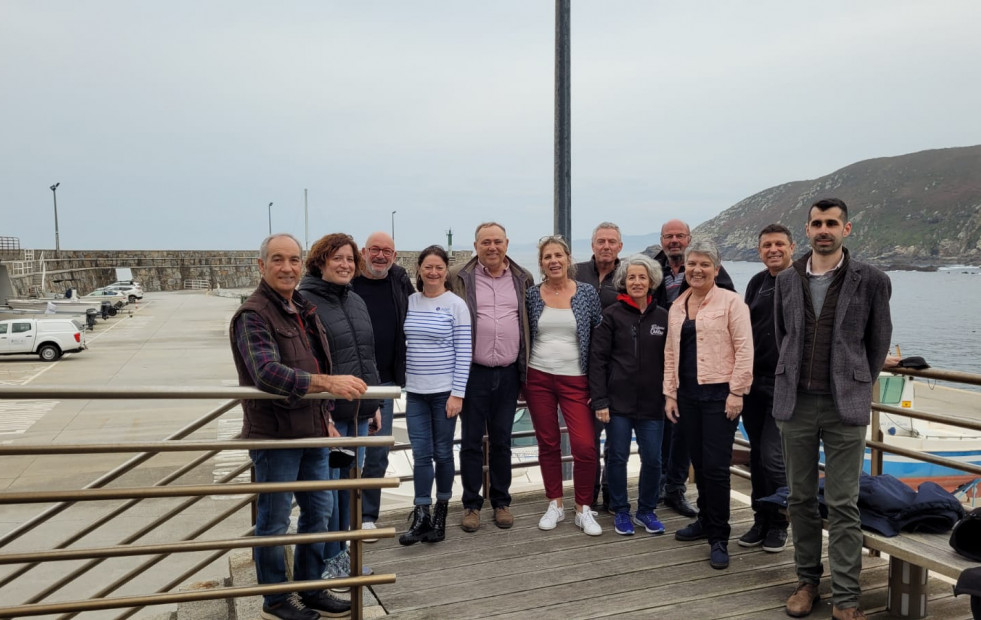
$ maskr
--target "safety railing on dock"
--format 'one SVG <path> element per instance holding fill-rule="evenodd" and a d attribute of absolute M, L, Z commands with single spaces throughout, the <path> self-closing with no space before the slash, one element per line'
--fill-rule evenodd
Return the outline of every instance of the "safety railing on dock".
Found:
<path fill-rule="evenodd" d="M 0 497 L 0 505 L 12 506 L 48 505 L 39 513 L 21 518 L 18 525 L 0 537 L 0 565 L 16 567 L 0 577 L 0 591 L 6 601 L 12 591 L 25 592 L 20 605 L 0 607 L 0 618 L 56 614 L 65 619 L 86 611 L 120 609 L 119 619 L 130 617 L 146 606 L 197 600 L 241 597 L 303 589 L 352 586 L 352 617 L 361 618 L 361 588 L 395 581 L 395 574 L 361 576 L 363 539 L 395 536 L 394 528 L 381 528 L 367 533 L 360 530 L 361 489 L 397 487 L 398 478 L 361 479 L 357 470 L 354 479 L 282 484 L 232 482 L 252 467 L 248 461 L 229 468 L 211 484 L 172 484 L 223 453 L 253 449 L 390 445 L 394 451 L 411 449 L 407 443 L 395 444 L 393 437 L 375 437 L 280 441 L 199 441 L 187 439 L 237 407 L 241 399 L 274 399 L 278 397 L 247 388 L 195 388 L 170 386 L 126 389 L 71 387 L 0 387 L 0 399 L 68 399 L 101 400 L 136 399 L 217 399 L 224 403 L 160 441 L 95 444 L 0 444 L 0 467 L 16 456 L 46 458 L 64 456 L 80 459 L 86 454 L 135 454 L 130 458 L 77 490 L 6 490 Z M 341 579 L 182 592 L 173 590 L 232 549 L 339 540 L 351 541 L 351 574 L 357 576 Z M 203 535 L 251 509 L 256 492 L 298 490 L 352 490 L 351 531 L 255 538 L 250 527 L 233 536 L 203 539 Z M 191 565 L 168 571 L 154 593 L 108 597 L 138 578 L 144 578 L 157 564 L 192 553 L 208 553 Z M 149 485 L 116 486 L 123 478 L 154 457 L 180 452 L 196 453 Z M 900 449 L 884 441 L 880 431 L 867 443 L 873 454 L 873 471 L 884 453 L 896 454 L 981 476 L 981 466 Z M 878 414 L 888 413 L 981 431 L 981 420 L 956 419 L 938 412 L 901 409 L 874 403 L 872 429 L 878 429 Z M 113 569 L 101 568 L 98 587 L 85 599 L 66 600 L 63 591 L 105 562 L 146 556 L 142 562 Z M 104 501 L 119 502 L 68 534 L 63 524 L 77 519 L 56 517 L 76 507 Z M 981 375 L 932 369 L 923 371 L 899 370 L 895 373 L 926 379 L 981 386 Z M 187 525 L 186 516 L 206 497 L 227 497 L 230 504 L 216 515 Z M 107 529 L 122 532 L 127 521 L 138 520 L 138 530 L 117 537 L 118 542 L 108 546 L 75 546 L 93 534 Z M 48 549 L 23 551 L 25 535 L 51 526 L 57 533 L 44 535 Z M 181 503 L 149 517 L 142 501 L 181 497 Z M 399 397 L 398 388 L 370 388 L 364 398 L 389 399 Z M 38 573 L 55 574 L 37 593 L 25 594 L 38 584 Z M 167 524 L 178 526 L 179 536 L 160 543 Z M 537 466 L 537 459 L 512 463 L 513 469 Z M 534 430 L 514 432 L 514 441 L 534 436 Z M 734 466 L 734 474 L 748 477 L 748 471 Z M 63 571 L 51 566 L 63 563 L 67 567 Z M 744 440 L 737 438 L 735 444 L 749 446 Z M 322 393 L 308 398 L 330 398 Z"/>
<path fill-rule="evenodd" d="M 24 597 L 20 605 L 0 607 L 0 618 L 59 614 L 66 619 L 87 611 L 121 609 L 117 618 L 128 618 L 147 606 L 200 600 L 221 599 L 313 589 L 351 587 L 352 617 L 362 618 L 362 587 L 395 582 L 395 574 L 361 575 L 363 539 L 393 536 L 394 528 L 380 528 L 367 533 L 360 529 L 361 490 L 398 487 L 395 478 L 361 479 L 356 458 L 352 479 L 279 483 L 232 482 L 251 467 L 250 460 L 233 467 L 211 484 L 172 484 L 224 452 L 266 449 L 360 447 L 393 445 L 393 437 L 328 438 L 281 441 L 259 440 L 197 441 L 187 439 L 240 404 L 241 399 L 282 399 L 250 388 L 203 388 L 160 387 L 121 389 L 73 387 L 0 387 L 0 399 L 221 399 L 226 402 L 160 441 L 93 444 L 9 444 L 0 446 L 1 467 L 15 457 L 72 457 L 54 465 L 72 464 L 81 469 L 82 455 L 133 454 L 130 459 L 102 474 L 81 489 L 41 490 L 8 489 L 0 495 L 0 506 L 48 505 L 34 516 L 24 516 L 16 527 L 0 536 L 0 565 L 16 567 L 0 578 L 4 601 L 43 583 L 40 590 Z M 352 578 L 179 592 L 173 590 L 233 549 L 350 540 Z M 254 527 L 254 499 L 259 492 L 349 490 L 352 497 L 352 531 L 255 537 L 253 526 L 231 537 L 203 539 L 204 534 L 247 512 Z M 203 552 L 207 555 L 189 566 L 167 569 L 154 593 L 108 597 L 137 579 L 145 581 L 155 565 L 178 556 Z M 180 452 L 196 453 L 150 485 L 117 486 L 126 474 L 147 475 L 137 469 L 155 456 Z M 79 519 L 68 514 L 70 510 L 93 502 L 114 502 L 104 514 L 85 519 L 77 530 L 69 532 L 64 525 Z M 64 600 L 63 592 L 98 567 L 97 588 L 84 599 Z M 95 533 L 124 532 L 134 521 L 140 525 L 135 531 L 117 537 L 118 542 L 108 546 L 74 546 Z M 192 510 L 206 497 L 229 498 L 229 506 L 204 520 Z M 180 502 L 158 514 L 141 502 L 164 498 L 179 498 Z M 400 396 L 397 388 L 372 387 L 363 398 L 390 399 Z M 103 562 L 139 556 L 146 559 L 113 567 L 102 566 Z M 21 551 L 14 547 L 34 544 L 42 537 L 48 549 Z M 25 545 L 26 535 L 46 527 L 54 532 L 43 532 Z M 314 394 L 311 399 L 333 398 L 328 394 Z M 64 562 L 64 570 L 50 567 Z M 177 533 L 165 531 L 170 525 Z"/>
<path fill-rule="evenodd" d="M 888 414 L 981 432 L 981 407 L 976 411 L 977 415 L 973 420 L 953 416 L 937 411 L 926 411 L 883 404 L 879 399 L 880 391 L 877 383 L 873 390 L 873 401 L 871 406 L 870 437 L 865 443 L 871 457 L 870 468 L 871 475 L 883 474 L 883 464 L 886 454 L 891 454 L 960 471 L 969 476 L 981 477 L 981 466 L 966 462 L 938 456 L 926 452 L 906 449 L 889 443 L 881 428 L 880 420 L 881 414 Z M 937 369 L 918 370 L 897 368 L 887 371 L 894 375 L 901 375 L 934 382 L 939 381 L 956 385 L 981 386 L 981 374 Z M 750 478 L 748 469 L 741 466 L 734 466 L 730 469 L 733 474 L 746 478 Z M 749 443 L 738 435 L 735 440 L 735 445 L 749 449 Z M 981 404 L 981 393 L 977 393 L 977 399 Z"/>

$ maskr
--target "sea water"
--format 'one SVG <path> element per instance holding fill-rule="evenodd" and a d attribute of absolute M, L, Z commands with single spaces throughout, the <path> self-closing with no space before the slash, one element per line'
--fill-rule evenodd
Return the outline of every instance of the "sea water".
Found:
<path fill-rule="evenodd" d="M 933 368 L 976 373 L 981 372 L 981 313 L 977 310 L 981 302 L 981 270 L 973 267 L 958 267 L 931 272 L 909 271 L 887 271 L 892 284 L 890 308 L 893 325 L 892 340 L 894 347 L 899 345 L 902 356 L 922 356 Z M 763 269 L 761 263 L 729 262 L 724 264 L 739 292 L 743 293 L 750 278 Z"/>
<path fill-rule="evenodd" d="M 977 267 L 959 266 L 940 269 L 935 272 L 907 271 L 888 271 L 893 288 L 890 306 L 893 325 L 893 353 L 898 344 L 903 357 L 918 355 L 923 357 L 933 368 L 981 374 L 981 270 Z M 763 269 L 762 263 L 732 261 L 722 263 L 733 280 L 738 293 L 743 294 L 750 278 Z M 535 255 L 514 255 L 515 260 L 534 274 L 537 282 L 542 279 Z M 981 391 L 981 387 L 970 387 L 958 383 L 958 387 Z"/>

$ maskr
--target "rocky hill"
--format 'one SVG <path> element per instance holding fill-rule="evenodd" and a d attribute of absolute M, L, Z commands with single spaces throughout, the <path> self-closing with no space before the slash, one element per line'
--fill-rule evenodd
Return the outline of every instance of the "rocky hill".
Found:
<path fill-rule="evenodd" d="M 800 255 L 807 250 L 804 228 L 808 207 L 816 200 L 827 197 L 840 197 L 848 206 L 853 229 L 846 244 L 855 256 L 882 265 L 901 267 L 917 267 L 952 264 L 981 264 L 981 146 L 924 151 L 900 156 L 872 159 L 855 163 L 815 180 L 791 182 L 764 190 L 741 201 L 695 229 L 693 235 L 715 239 L 725 260 L 757 260 L 756 246 L 758 231 L 771 222 L 780 222 L 793 231 Z"/>

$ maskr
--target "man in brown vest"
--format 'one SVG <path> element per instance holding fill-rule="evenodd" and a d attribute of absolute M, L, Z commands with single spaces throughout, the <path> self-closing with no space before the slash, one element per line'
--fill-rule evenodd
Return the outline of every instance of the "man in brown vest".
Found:
<path fill-rule="evenodd" d="M 330 358 L 324 330 L 313 307 L 294 291 L 303 265 L 300 243 L 288 233 L 268 236 L 261 244 L 258 265 L 263 281 L 232 318 L 229 334 L 240 385 L 288 397 L 284 400 L 243 400 L 243 439 L 291 439 L 338 435 L 332 427 L 327 400 L 301 400 L 308 393 L 327 392 L 350 400 L 366 392 L 366 383 L 354 376 L 330 376 Z M 329 449 L 322 448 L 250 450 L 257 482 L 282 482 L 329 479 Z M 262 619 L 307 620 L 346 614 L 351 604 L 336 598 L 325 590 L 265 595 L 261 615 Z M 256 500 L 256 536 L 285 535 L 289 524 L 293 492 L 261 493 Z M 296 492 L 299 509 L 298 533 L 326 532 L 332 505 L 329 491 Z M 323 542 L 295 546 L 293 577 L 295 581 L 320 580 L 326 565 Z M 254 547 L 257 578 L 260 584 L 287 582 L 283 547 Z"/>

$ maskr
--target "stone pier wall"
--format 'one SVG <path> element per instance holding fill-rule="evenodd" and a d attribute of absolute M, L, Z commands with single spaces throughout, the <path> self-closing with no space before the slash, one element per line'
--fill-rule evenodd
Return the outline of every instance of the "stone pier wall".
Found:
<path fill-rule="evenodd" d="M 61 294 L 69 287 L 77 289 L 83 294 L 116 281 L 116 268 L 128 268 L 132 271 L 133 279 L 141 283 L 146 291 L 168 291 L 185 289 L 192 283 L 206 283 L 208 288 L 224 288 L 247 289 L 257 286 L 259 279 L 257 264 L 258 250 L 224 251 L 133 250 L 119 251 L 87 251 L 21 250 L 16 253 L 5 253 L 0 264 L 0 290 L 8 297 L 24 297 L 40 287 L 43 279 L 43 292 Z M 418 252 L 406 251 L 398 254 L 398 263 L 407 269 L 414 281 Z M 472 251 L 456 251 L 452 263 L 469 261 Z"/>

